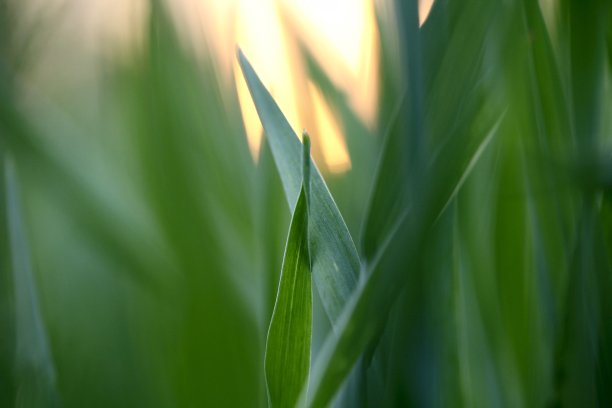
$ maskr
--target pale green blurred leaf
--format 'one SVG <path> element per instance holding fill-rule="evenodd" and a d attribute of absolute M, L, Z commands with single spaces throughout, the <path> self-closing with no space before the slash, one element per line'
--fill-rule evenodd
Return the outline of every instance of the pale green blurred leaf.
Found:
<path fill-rule="evenodd" d="M 35 276 L 26 235 L 26 229 L 23 221 L 15 164 L 9 156 L 4 160 L 5 192 L 8 223 L 8 231 L 14 290 L 15 312 L 15 368 L 17 380 L 16 384 L 17 390 L 15 403 L 17 407 L 60 407 L 60 396 L 57 389 L 56 376 L 56 370 L 52 358 L 49 340 L 42 313 Z"/>

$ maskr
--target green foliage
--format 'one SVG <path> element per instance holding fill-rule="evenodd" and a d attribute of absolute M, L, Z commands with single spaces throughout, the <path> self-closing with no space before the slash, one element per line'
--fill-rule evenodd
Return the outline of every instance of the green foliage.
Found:
<path fill-rule="evenodd" d="M 59 406 L 59 398 L 56 386 L 56 377 L 55 368 L 50 353 L 47 334 L 43 323 L 39 299 L 21 213 L 14 163 L 9 156 L 4 164 L 6 208 L 8 221 L 8 237 L 10 252 L 11 267 L 13 274 L 12 279 L 14 287 L 15 335 L 15 386 L 20 390 L 15 405 L 36 407 L 47 406 Z"/>
<path fill-rule="evenodd" d="M 417 0 L 395 1 L 390 13 L 378 15 L 381 48 L 379 126 L 367 130 L 306 47 L 299 49 L 310 79 L 333 108 L 345 132 L 353 168 L 345 174 L 322 174 L 310 158 L 308 136 L 302 144 L 242 51 L 237 57 L 266 134 L 258 162 L 250 158 L 234 88 L 218 75 L 219 66 L 206 48 L 199 59 L 179 36 L 163 3 L 150 0 L 146 30 L 137 53 L 95 62 L 101 71 L 93 81 L 68 86 L 58 80 L 31 84 L 28 78 L 55 21 L 44 21 L 45 31 L 28 25 L 13 1 L 0 0 L 0 363 L 0 406 L 132 407 L 379 406 L 609 406 L 612 402 L 612 173 L 610 165 L 612 94 L 612 7 L 609 1 L 436 0 L 425 24 L 419 27 Z"/>

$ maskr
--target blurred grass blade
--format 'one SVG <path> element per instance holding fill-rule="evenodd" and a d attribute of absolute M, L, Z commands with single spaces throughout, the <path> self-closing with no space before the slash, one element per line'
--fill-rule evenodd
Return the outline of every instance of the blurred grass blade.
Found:
<path fill-rule="evenodd" d="M 608 66 L 608 70 L 612 72 L 612 18 L 612 7 L 609 7 L 610 11 L 609 12 L 608 20 L 607 41 L 607 46 Z"/>
<path fill-rule="evenodd" d="M 353 241 L 342 217 L 321 175 L 313 164 L 311 181 L 310 236 L 312 263 L 312 273 L 325 309 L 331 321 L 335 322 L 355 287 L 360 267 L 359 258 Z M 301 159 L 300 142 L 280 110 L 260 80 L 243 53 L 239 50 L 238 56 L 241 67 L 268 139 L 278 171 L 281 177 L 287 200 L 290 206 L 296 202 L 300 188 L 299 164 Z"/>
<path fill-rule="evenodd" d="M 455 186 L 451 194 L 440 212 L 439 216 L 442 214 L 457 195 L 463 185 L 471 173 L 474 167 L 479 160 L 481 156 L 488 146 L 495 135 L 496 135 L 500 125 L 505 117 L 505 112 L 498 120 L 488 134 L 487 134 L 479 145 L 474 154 L 468 163 Z"/>
<path fill-rule="evenodd" d="M 405 109 L 407 96 L 403 96 L 393 110 L 390 120 L 391 125 L 385 133 L 385 142 L 376 172 L 374 187 L 370 195 L 367 214 L 362 232 L 361 245 L 365 259 L 369 260 L 374 257 L 379 247 L 383 244 L 385 237 L 392 233 L 392 227 L 405 211 L 408 204 L 410 195 L 404 183 L 404 175 L 409 173 L 409 162 L 402 159 L 407 146 L 407 140 L 404 136 L 405 130 L 405 120 L 401 117 Z"/>
<path fill-rule="evenodd" d="M 11 264 L 13 275 L 15 310 L 16 359 L 15 364 L 17 379 L 17 393 L 16 406 L 32 407 L 45 406 L 59 406 L 59 396 L 56 389 L 56 383 L 55 370 L 39 304 L 38 295 L 22 219 L 14 164 L 10 158 L 5 161 L 6 204 L 8 220 L 8 230 Z"/>
<path fill-rule="evenodd" d="M 432 14 L 423 28 L 419 30 L 414 15 L 414 4 L 397 4 L 399 24 L 403 26 L 403 31 L 410 33 L 419 32 L 418 36 L 400 38 L 400 48 L 405 49 L 404 62 L 402 84 L 395 86 L 402 91 L 393 93 L 394 107 L 388 116 L 391 120 L 385 134 L 385 142 L 379 162 L 361 238 L 364 257 L 369 263 L 412 201 L 420 196 L 422 190 L 427 188 L 428 181 L 422 179 L 423 169 L 429 164 L 428 157 L 451 139 L 461 140 L 456 134 L 462 132 L 481 106 L 477 92 L 483 81 L 477 80 L 482 64 L 483 52 L 493 8 L 488 2 L 471 2 L 462 7 L 458 4 L 448 5 L 446 1 L 439 0 L 434 3 Z"/>
<path fill-rule="evenodd" d="M 441 212 L 446 208 L 445 204 L 456 194 L 457 186 L 465 180 L 465 175 L 475 165 L 477 158 L 482 156 L 482 145 L 486 145 L 499 124 L 499 119 L 480 144 L 475 147 L 460 169 L 453 166 L 441 172 L 445 177 L 436 177 L 439 183 L 430 187 L 423 198 L 415 202 L 392 229 L 384 244 L 369 264 L 367 278 L 357 289 L 338 322 L 335 333 L 330 334 L 315 363 L 311 379 L 310 390 L 303 389 L 301 396 L 303 402 L 307 397 L 311 406 L 326 406 L 331 400 L 361 354 L 382 329 L 385 321 L 381 316 L 387 316 L 397 296 L 407 281 L 414 274 L 408 273 L 406 269 L 417 264 L 417 260 L 422 250 L 428 231 Z M 453 142 L 446 147 L 442 159 L 451 151 L 458 152 Z M 449 177 L 454 182 L 448 183 Z"/>
<path fill-rule="evenodd" d="M 309 137 L 304 135 L 303 182 L 291 223 L 284 258 L 277 297 L 267 338 L 265 361 L 266 380 L 270 405 L 274 407 L 288 407 L 295 406 L 302 386 L 307 382 L 309 370 L 312 327 L 312 291 L 309 247 L 308 243 L 310 142 Z"/>
<path fill-rule="evenodd" d="M 570 21 L 567 28 L 569 39 L 571 78 L 572 87 L 571 92 L 573 102 L 572 107 L 574 114 L 574 131 L 580 143 L 589 150 L 593 149 L 599 129 L 599 122 L 598 117 L 601 113 L 601 107 L 604 85 L 606 58 L 606 35 L 609 16 L 610 4 L 609 0 L 565 0 L 563 6 L 567 7 L 567 15 Z"/>
<path fill-rule="evenodd" d="M 418 2 L 414 0 L 395 2 L 398 27 L 400 34 L 400 48 L 402 72 L 400 80 L 401 88 L 406 90 L 400 97 L 397 110 L 392 111 L 391 126 L 386 133 L 385 143 L 376 176 L 376 180 L 371 196 L 366 221 L 363 228 L 362 246 L 365 258 L 369 260 L 374 254 L 376 249 L 388 234 L 392 224 L 397 221 L 412 194 L 417 194 L 418 186 L 423 180 L 419 179 L 421 165 L 426 159 L 426 146 L 423 129 L 423 98 L 421 42 L 418 18 Z"/>

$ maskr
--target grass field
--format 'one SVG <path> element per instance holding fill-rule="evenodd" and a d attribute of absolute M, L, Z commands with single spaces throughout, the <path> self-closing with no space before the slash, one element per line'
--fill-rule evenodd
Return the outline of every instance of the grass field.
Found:
<path fill-rule="evenodd" d="M 295 89 L 308 89 L 313 99 L 298 99 L 299 115 L 314 102 L 328 106 L 332 125 L 307 128 L 310 137 L 296 134 L 289 109 L 280 104 L 283 88 L 267 89 L 261 56 L 230 41 L 186 42 L 183 23 L 159 0 L 143 1 L 142 29 L 131 46 L 86 57 L 73 51 L 80 34 L 61 18 L 70 8 L 50 6 L 38 15 L 16 0 L 0 1 L 0 407 L 413 407 L 612 407 L 612 2 L 605 0 L 437 0 L 421 26 L 417 0 L 376 1 L 375 66 L 376 97 L 368 97 L 373 114 L 364 119 L 347 87 L 341 86 L 304 35 L 288 29 L 284 42 L 293 44 L 293 60 L 268 60 L 268 65 L 292 69 Z M 245 111 L 254 106 L 264 136 L 256 149 Z M 229 43 L 233 70 L 225 71 L 215 47 Z M 329 129 L 339 129 L 335 149 L 344 149 L 341 163 L 332 161 Z M 254 14 L 248 24 L 262 24 Z M 69 36 L 55 36 L 60 27 Z"/>

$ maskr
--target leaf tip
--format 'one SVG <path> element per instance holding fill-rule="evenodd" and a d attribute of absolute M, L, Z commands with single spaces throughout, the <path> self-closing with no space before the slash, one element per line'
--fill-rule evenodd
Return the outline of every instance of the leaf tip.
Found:
<path fill-rule="evenodd" d="M 247 71 L 249 68 L 252 69 L 248 60 L 241 47 L 237 46 L 236 47 L 236 57 L 243 73 L 246 76 L 245 68 Z"/>
<path fill-rule="evenodd" d="M 310 137 L 307 131 L 303 129 L 303 163 L 302 167 L 303 179 L 303 183 L 305 190 L 307 194 L 307 199 L 309 198 L 310 182 L 310 158 L 311 142 Z"/>
<path fill-rule="evenodd" d="M 304 149 L 305 154 L 308 154 L 308 156 L 310 152 L 311 142 L 310 137 L 307 131 L 304 128 L 302 135 L 303 136 L 302 138 Z"/>

